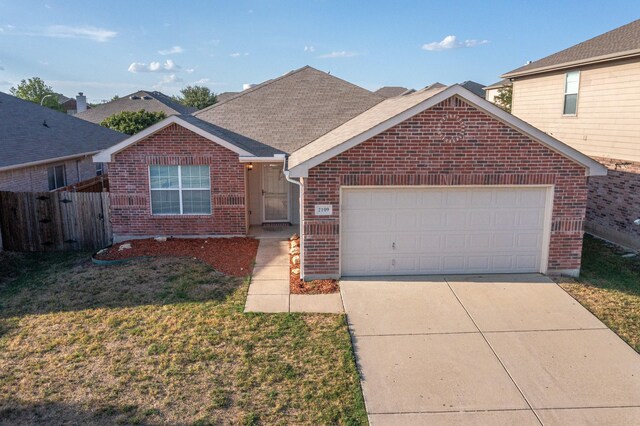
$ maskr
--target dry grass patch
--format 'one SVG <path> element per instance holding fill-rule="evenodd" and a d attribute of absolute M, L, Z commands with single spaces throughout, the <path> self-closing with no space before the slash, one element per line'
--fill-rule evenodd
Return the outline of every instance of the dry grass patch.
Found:
<path fill-rule="evenodd" d="M 241 279 L 225 276 L 196 260 L 184 258 L 162 258 L 137 260 L 119 266 L 99 267 L 87 262 L 87 254 L 0 254 L 0 423 L 143 424 L 359 424 L 367 422 L 349 337 L 343 315 L 242 314 L 248 284 Z"/>
<path fill-rule="evenodd" d="M 603 241 L 586 235 L 584 242 L 581 276 L 579 280 L 567 279 L 558 280 L 564 289 L 640 353 L 640 257 L 622 257 L 625 251 Z"/>

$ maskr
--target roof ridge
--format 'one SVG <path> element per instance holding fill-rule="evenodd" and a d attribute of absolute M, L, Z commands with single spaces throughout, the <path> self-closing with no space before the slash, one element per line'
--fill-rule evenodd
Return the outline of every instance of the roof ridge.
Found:
<path fill-rule="evenodd" d="M 197 116 L 218 106 L 222 105 L 239 98 L 247 94 L 263 88 L 275 82 L 297 73 L 303 70 L 309 68 L 313 67 L 306 65 L 298 69 L 292 70 L 278 77 L 271 79 L 267 80 L 252 87 L 248 89 L 243 90 L 239 92 L 235 95 L 223 101 L 214 103 L 214 104 L 200 110 L 194 112 L 192 115 Z"/>

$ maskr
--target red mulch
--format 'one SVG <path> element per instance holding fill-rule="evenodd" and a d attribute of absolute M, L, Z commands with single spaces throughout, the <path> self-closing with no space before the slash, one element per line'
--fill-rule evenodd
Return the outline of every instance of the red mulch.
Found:
<path fill-rule="evenodd" d="M 289 256 L 290 264 L 290 292 L 293 294 L 328 294 L 338 292 L 339 290 L 338 282 L 335 280 L 321 280 L 305 281 L 301 279 L 299 274 L 294 274 L 292 269 L 299 269 L 300 265 L 294 265 L 292 261 L 293 256 L 290 252 Z M 294 239 L 299 243 L 299 236 Z"/>
<path fill-rule="evenodd" d="M 101 260 L 116 260 L 142 256 L 176 256 L 196 258 L 210 265 L 216 270 L 225 274 L 238 277 L 243 277 L 251 274 L 259 243 L 257 239 L 237 237 L 235 238 L 169 238 L 165 241 L 157 241 L 153 238 L 132 240 L 116 244 L 95 257 Z M 130 242 L 132 249 L 118 250 L 119 246 Z"/>

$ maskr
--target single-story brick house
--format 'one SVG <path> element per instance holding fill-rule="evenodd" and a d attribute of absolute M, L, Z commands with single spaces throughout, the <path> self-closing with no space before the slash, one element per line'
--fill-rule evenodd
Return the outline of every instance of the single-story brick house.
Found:
<path fill-rule="evenodd" d="M 399 275 L 456 273 L 579 273 L 588 177 L 606 174 L 606 167 L 509 114 L 458 85 L 447 87 L 436 85 L 405 95 L 384 99 L 371 96 L 334 77 L 306 67 L 264 84 L 192 116 L 173 116 L 95 156 L 93 161 L 110 162 L 113 227 L 116 239 L 161 235 L 182 236 L 186 235 L 217 236 L 245 235 L 252 222 L 299 222 L 301 230 L 301 275 L 306 279 L 355 275 Z M 299 126 L 299 134 L 321 133 L 306 141 L 289 140 L 288 145 L 278 143 L 288 126 Z M 264 97 L 273 106 L 259 112 L 244 105 L 248 124 L 243 124 L 240 103 Z M 352 103 L 340 109 L 343 94 Z M 334 84 L 336 93 L 319 89 Z M 306 104 L 297 105 L 299 99 L 312 99 Z M 271 122 L 259 123 L 265 113 Z M 275 98 L 282 92 L 287 103 Z M 327 111 L 314 114 L 313 106 Z M 313 127 L 313 132 L 306 132 L 304 125 Z"/>

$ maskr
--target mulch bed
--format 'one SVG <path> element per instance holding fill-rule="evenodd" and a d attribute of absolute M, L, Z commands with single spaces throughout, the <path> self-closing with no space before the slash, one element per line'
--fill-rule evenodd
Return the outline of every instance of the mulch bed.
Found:
<path fill-rule="evenodd" d="M 116 244 L 94 257 L 100 260 L 117 260 L 143 256 L 175 256 L 196 258 L 210 265 L 218 271 L 230 276 L 243 277 L 251 273 L 256 256 L 259 243 L 257 239 L 237 237 L 235 238 L 168 238 L 164 241 L 159 241 L 153 238 L 132 240 Z M 122 244 L 132 244 L 130 249 L 118 250 Z"/>
<path fill-rule="evenodd" d="M 299 269 L 300 265 L 292 263 L 294 256 L 299 256 L 299 251 L 295 252 L 289 251 L 290 271 L 290 292 L 293 294 L 326 294 L 335 293 L 339 291 L 338 281 L 334 280 L 321 280 L 305 281 L 300 278 Z M 299 236 L 295 235 L 290 240 L 289 245 L 293 240 L 297 243 L 296 247 L 299 247 Z M 295 269 L 298 273 L 293 273 Z"/>

